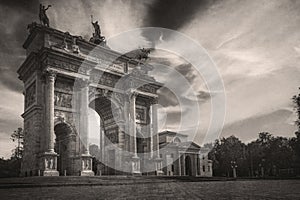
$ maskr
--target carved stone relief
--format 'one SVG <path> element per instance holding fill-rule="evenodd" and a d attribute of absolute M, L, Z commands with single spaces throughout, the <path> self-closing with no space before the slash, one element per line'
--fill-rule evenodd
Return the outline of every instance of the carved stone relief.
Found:
<path fill-rule="evenodd" d="M 95 73 L 91 75 L 90 80 L 95 83 L 108 86 L 110 87 L 114 87 L 116 83 L 117 83 L 120 78 L 119 76 L 112 74 L 108 73 L 104 73 L 100 75 Z"/>
<path fill-rule="evenodd" d="M 143 86 L 139 88 L 139 89 L 143 91 L 152 93 L 156 93 L 156 89 L 153 87 L 149 85 L 143 85 Z"/>
<path fill-rule="evenodd" d="M 110 129 L 106 131 L 105 134 L 107 138 L 110 142 L 116 144 L 114 143 L 118 143 L 118 129 Z"/>
<path fill-rule="evenodd" d="M 66 63 L 66 62 L 55 59 L 55 60 L 53 59 L 52 61 L 52 59 L 48 61 L 48 64 L 54 67 L 56 67 L 62 69 L 63 69 L 74 72 L 78 72 L 78 70 L 79 66 L 69 63 Z"/>
<path fill-rule="evenodd" d="M 55 83 L 55 88 L 57 89 L 64 90 L 64 91 L 69 93 L 70 91 L 70 94 L 73 90 L 73 84 L 71 83 L 69 83 L 57 80 Z"/>
<path fill-rule="evenodd" d="M 27 108 L 32 105 L 36 102 L 36 82 L 33 82 L 28 88 L 27 86 L 25 97 L 25 108 Z"/>
<path fill-rule="evenodd" d="M 45 169 L 48 170 L 54 170 L 56 169 L 56 165 L 55 161 L 56 161 L 55 157 L 50 156 L 46 156 L 44 160 L 45 164 Z"/>
<path fill-rule="evenodd" d="M 69 94 L 61 92 L 55 91 L 55 97 L 54 102 L 55 106 L 65 107 L 68 108 L 72 108 L 72 94 Z"/>

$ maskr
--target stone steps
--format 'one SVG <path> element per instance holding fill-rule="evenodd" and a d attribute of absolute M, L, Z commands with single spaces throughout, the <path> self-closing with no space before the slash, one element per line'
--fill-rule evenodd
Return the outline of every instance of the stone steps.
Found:
<path fill-rule="evenodd" d="M 170 182 L 174 182 L 178 180 L 174 179 L 167 179 L 162 177 L 152 176 L 154 177 L 148 176 L 147 177 L 141 176 L 102 176 L 88 177 L 68 176 L 64 177 L 60 176 L 61 177 L 37 177 L 15 178 L 4 178 L 0 179 L 0 188 L 13 188 L 36 187 L 44 187 L 67 186 L 73 186 L 96 185 L 121 185 L 138 184 L 157 183 Z"/>
<path fill-rule="evenodd" d="M 42 187 L 48 187 L 71 186 L 93 186 L 93 185 L 97 186 L 124 185 L 144 184 L 159 183 L 184 182 L 190 182 L 213 181 L 229 181 L 234 179 L 215 177 L 200 177 L 178 176 L 98 176 L 90 177 L 68 176 L 55 176 L 51 177 L 31 177 L 9 178 L 0 178 L 0 188 L 19 188 Z"/>

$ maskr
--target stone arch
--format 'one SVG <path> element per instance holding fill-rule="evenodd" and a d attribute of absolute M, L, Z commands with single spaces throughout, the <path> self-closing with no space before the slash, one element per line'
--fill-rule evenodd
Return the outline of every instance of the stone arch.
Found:
<path fill-rule="evenodd" d="M 111 175 L 116 173 L 114 168 L 117 163 L 117 158 L 116 160 L 117 152 L 112 147 L 115 145 L 119 145 L 120 139 L 119 134 L 120 136 L 119 119 L 121 118 L 119 109 L 117 110 L 120 106 L 109 94 L 105 93 L 105 94 L 101 93 L 97 93 L 92 95 L 89 99 L 89 107 L 98 113 L 100 117 L 100 134 L 99 132 L 100 140 L 100 149 L 101 155 L 99 161 L 103 164 L 104 168 L 102 173 Z"/>
<path fill-rule="evenodd" d="M 107 98 L 108 99 L 117 106 L 122 106 L 123 104 L 122 94 L 105 89 L 93 88 L 90 93 L 89 96 L 89 103 L 90 103 L 96 99 L 103 97 Z"/>
<path fill-rule="evenodd" d="M 117 121 L 123 121 L 125 117 L 125 116 L 122 115 L 122 113 L 124 106 L 124 100 L 122 96 L 122 94 L 111 91 L 104 89 L 99 89 L 93 88 L 91 93 L 89 95 L 89 106 L 95 110 L 93 107 L 91 107 L 91 103 L 95 101 L 97 99 L 106 99 L 110 101 L 110 108 L 112 108 L 114 119 L 115 117 Z"/>
<path fill-rule="evenodd" d="M 179 137 L 174 137 L 173 142 L 174 143 L 181 143 L 181 141 Z"/>
<path fill-rule="evenodd" d="M 54 127 L 59 124 L 63 124 L 62 123 L 67 125 L 72 131 L 73 134 L 76 134 L 77 132 L 74 126 L 74 124 L 73 126 L 70 122 L 66 121 L 64 117 L 60 116 L 55 116 L 54 121 Z"/>
<path fill-rule="evenodd" d="M 73 174 L 72 159 L 75 155 L 73 155 L 75 152 L 75 147 L 76 139 L 74 131 L 74 129 L 69 123 L 60 121 L 61 120 L 57 120 L 54 127 L 55 137 L 56 135 L 55 142 L 55 151 L 58 155 L 57 164 L 57 168 L 61 176 L 62 175 L 69 175 Z"/>

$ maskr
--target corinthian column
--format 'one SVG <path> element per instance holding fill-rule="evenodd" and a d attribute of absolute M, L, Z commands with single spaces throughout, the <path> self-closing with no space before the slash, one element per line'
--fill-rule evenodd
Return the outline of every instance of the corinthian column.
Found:
<path fill-rule="evenodd" d="M 57 155 L 54 151 L 54 97 L 54 88 L 56 73 L 51 71 L 47 71 L 45 74 L 46 81 L 46 85 L 45 92 L 46 90 L 45 101 L 45 129 L 46 137 L 45 135 L 46 143 L 46 149 L 39 166 L 43 173 L 41 174 L 44 176 L 57 176 L 60 174 L 57 170 Z"/>
<path fill-rule="evenodd" d="M 150 122 L 149 126 L 150 130 L 150 158 L 153 158 L 153 150 L 154 152 L 153 145 L 154 147 L 153 138 L 153 106 L 151 105 L 149 110 Z"/>
<path fill-rule="evenodd" d="M 130 124 L 130 134 L 132 139 L 133 139 L 132 143 L 131 143 L 133 147 L 132 149 L 133 155 L 131 165 L 131 170 L 133 174 L 141 174 L 140 169 L 140 158 L 138 157 L 137 150 L 137 146 L 136 127 L 136 101 L 137 93 L 134 92 L 130 97 L 130 118 L 129 116 Z"/>
<path fill-rule="evenodd" d="M 153 143 L 152 141 L 153 146 L 153 150 L 157 151 L 156 152 L 156 157 L 158 158 L 160 157 L 159 148 L 159 143 L 158 126 L 157 109 L 157 99 L 154 99 L 153 102 L 151 111 L 152 117 L 151 115 L 152 121 L 152 137 Z"/>
<path fill-rule="evenodd" d="M 89 82 L 86 80 L 82 80 L 81 85 L 81 95 L 80 114 L 80 133 L 82 142 L 84 146 L 84 149 L 83 154 L 88 155 L 89 155 L 89 123 L 88 118 L 89 100 Z"/>
<path fill-rule="evenodd" d="M 45 108 L 46 114 L 45 112 L 46 118 L 46 122 L 45 120 L 46 128 L 46 132 L 47 136 L 46 137 L 47 151 L 45 152 L 54 153 L 54 85 L 55 81 L 56 73 L 50 71 L 46 73 L 46 91 Z"/>
<path fill-rule="evenodd" d="M 157 102 L 157 98 L 154 98 L 152 103 L 153 103 L 151 107 L 152 109 L 151 108 L 152 113 L 151 117 L 152 121 L 152 137 L 153 143 L 152 141 L 153 146 L 153 150 L 156 152 L 155 159 L 155 165 L 156 173 L 157 175 L 161 175 L 163 174 L 162 169 L 162 159 L 160 158 L 159 143 L 158 125 L 158 119 L 157 115 L 158 115 L 157 109 L 158 105 Z"/>
<path fill-rule="evenodd" d="M 81 157 L 81 166 L 82 164 L 81 171 L 81 176 L 94 176 L 94 172 L 92 170 L 92 165 L 93 165 L 92 161 L 92 157 L 89 152 L 89 121 L 88 117 L 89 103 L 89 81 L 87 80 L 82 80 L 80 84 L 81 84 L 81 92 L 80 117 L 80 130 L 81 140 L 83 144 L 83 149 Z"/>
<path fill-rule="evenodd" d="M 133 93 L 130 98 L 130 123 L 131 121 L 130 127 L 131 131 L 130 129 L 132 136 L 133 140 L 132 146 L 133 144 L 133 151 L 134 157 L 138 157 L 137 154 L 137 143 L 136 138 L 137 140 L 136 135 L 136 98 L 137 94 L 135 93 Z"/>

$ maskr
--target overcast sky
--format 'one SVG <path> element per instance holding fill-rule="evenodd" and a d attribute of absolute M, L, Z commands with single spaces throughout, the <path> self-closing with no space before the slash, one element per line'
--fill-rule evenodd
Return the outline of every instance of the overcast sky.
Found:
<path fill-rule="evenodd" d="M 188 36 L 203 46 L 216 64 L 223 80 L 226 91 L 226 113 L 225 126 L 221 136 L 235 135 L 247 142 L 255 138 L 260 131 L 268 131 L 274 135 L 293 136 L 296 129 L 294 125 L 295 116 L 291 98 L 297 92 L 300 82 L 300 0 L 197 0 L 193 1 L 167 0 L 160 1 L 154 0 L 141 1 L 117 0 L 93 0 L 89 1 L 77 0 L 40 1 L 53 6 L 47 11 L 51 27 L 77 35 L 81 35 L 88 40 L 91 35 L 92 29 L 90 22 L 91 13 L 99 22 L 103 33 L 107 38 L 135 28 L 146 27 L 161 27 L 176 30 Z M 26 25 L 38 19 L 39 0 L 0 0 L 0 6 L 0 128 L 0 156 L 9 156 L 13 145 L 10 141 L 9 136 L 15 129 L 22 126 L 22 120 L 20 116 L 23 112 L 22 82 L 18 80 L 16 71 L 25 58 L 25 52 L 21 47 L 27 36 Z M 194 80 L 192 66 L 177 58 L 167 55 L 162 52 L 155 52 L 152 56 L 167 63 L 172 64 L 189 79 L 198 93 L 200 109 L 209 116 L 208 105 L 214 95 L 206 91 L 204 86 L 197 89 L 198 82 Z M 170 102 L 166 110 L 171 113 L 179 112 Z M 170 129 L 174 128 L 174 122 L 178 119 L 170 119 L 166 125 Z M 197 138 L 201 138 L 201 129 Z M 186 128 L 187 133 L 192 126 Z"/>

